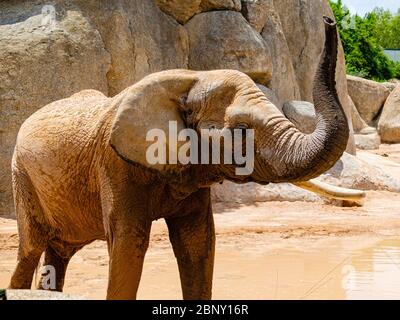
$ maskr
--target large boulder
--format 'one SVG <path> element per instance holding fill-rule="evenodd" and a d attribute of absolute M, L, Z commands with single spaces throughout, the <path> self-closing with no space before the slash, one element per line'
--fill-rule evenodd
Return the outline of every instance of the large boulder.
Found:
<path fill-rule="evenodd" d="M 206 11 L 219 10 L 228 10 L 241 11 L 241 0 L 155 0 L 156 3 L 162 11 L 174 18 L 177 21 L 182 24 L 184 24 L 191 18 L 196 14 L 202 12 Z"/>
<path fill-rule="evenodd" d="M 271 54 L 267 45 L 260 35 L 247 22 L 241 13 L 232 11 L 212 11 L 198 14 L 191 19 L 185 26 L 189 35 L 189 68 L 196 70 L 231 69 L 235 69 L 243 72 L 247 74 L 255 81 L 261 84 L 267 84 L 271 79 L 273 70 Z"/>
<path fill-rule="evenodd" d="M 378 128 L 381 138 L 383 142 L 392 143 L 400 143 L 400 83 L 391 93 L 387 99 L 385 104 L 380 118 L 378 124 Z"/>
<path fill-rule="evenodd" d="M 327 0 L 322 0 L 318 1 L 312 0 L 274 0 L 275 10 L 278 12 L 287 43 L 291 56 L 300 92 L 301 100 L 313 102 L 313 82 L 315 74 L 319 61 L 319 57 L 323 49 L 324 41 L 324 28 L 322 16 L 334 17 L 333 13 Z M 337 64 L 336 78 L 338 95 L 349 121 L 350 132 L 353 132 L 351 117 L 351 105 L 348 96 L 345 60 L 343 48 L 341 43 L 339 43 L 338 59 Z M 347 148 L 347 152 L 355 154 L 354 136 L 351 134 Z"/>
<path fill-rule="evenodd" d="M 228 181 L 224 181 L 224 183 L 212 186 L 211 191 L 212 200 L 215 202 L 219 202 L 243 204 L 249 204 L 257 202 L 276 201 L 288 201 L 292 202 L 299 201 L 316 202 L 321 200 L 321 198 L 313 193 L 300 188 L 288 183 L 276 184 L 271 184 L 264 186 L 254 183 L 238 184 Z"/>
<path fill-rule="evenodd" d="M 379 113 L 390 93 L 389 89 L 388 89 L 383 85 L 374 81 L 369 80 L 353 76 L 347 75 L 347 81 L 349 93 L 361 117 L 369 124 L 373 124 L 373 121 Z"/>
<path fill-rule="evenodd" d="M 354 132 L 354 138 L 357 149 L 366 150 L 374 150 L 379 148 L 381 141 L 379 134 L 376 128 L 368 125 L 365 121 L 360 115 L 357 109 L 350 96 L 349 95 L 349 99 L 351 106 L 351 114 Z"/>
<path fill-rule="evenodd" d="M 180 23 L 185 23 L 198 12 L 200 8 L 201 0 L 155 0 L 156 4 L 158 5 L 161 10 L 172 17 Z"/>
<path fill-rule="evenodd" d="M 326 173 L 319 178 L 323 181 L 335 185 L 347 188 L 366 190 L 375 190 L 396 192 L 400 192 L 400 182 L 399 178 L 393 175 L 384 168 L 382 168 L 378 162 L 368 162 L 361 158 L 345 153 L 344 153 L 340 160 Z M 399 164 L 392 163 L 397 166 Z"/>
<path fill-rule="evenodd" d="M 112 1 L 97 1 L 75 0 L 81 10 L 92 22 L 99 31 L 102 37 L 105 49 L 111 54 L 112 60 L 111 67 L 107 75 L 109 88 L 109 95 L 114 95 L 151 73 L 168 69 L 187 68 L 188 56 L 188 40 L 186 30 L 173 19 L 161 11 L 156 5 L 153 0 L 131 1 L 116 0 Z"/>
<path fill-rule="evenodd" d="M 356 134 L 354 135 L 355 139 L 356 146 L 358 149 L 365 150 L 374 150 L 379 149 L 381 142 L 380 136 L 375 128 L 373 128 L 372 132 L 368 133 L 362 133 Z"/>
<path fill-rule="evenodd" d="M 243 15 L 249 23 L 257 32 L 261 32 L 267 20 L 269 14 L 271 10 L 271 3 L 273 6 L 273 0 L 260 0 L 256 1 L 252 0 L 242 0 L 242 9 L 241 11 Z"/>
<path fill-rule="evenodd" d="M 351 115 L 354 133 L 359 133 L 369 127 L 368 125 L 360 115 L 355 105 L 350 96 L 348 96 L 348 100 L 351 108 Z"/>
<path fill-rule="evenodd" d="M 292 62 L 290 53 L 280 20 L 280 18 L 274 8 L 272 0 L 263 1 L 263 7 L 267 10 L 268 15 L 261 34 L 268 46 L 272 55 L 273 71 L 273 75 L 271 81 L 270 86 L 276 93 L 280 104 L 290 100 L 301 100 L 300 92 Z"/>
<path fill-rule="evenodd" d="M 392 82 L 382 82 L 384 83 L 380 83 L 384 86 L 391 92 L 396 88 L 397 84 L 398 83 Z"/>
<path fill-rule="evenodd" d="M 241 11 L 241 0 L 202 0 L 200 5 L 201 11 L 222 10 L 230 10 Z"/>
<path fill-rule="evenodd" d="M 80 11 L 57 4 L 58 19 L 54 21 L 52 14 L 54 7 L 49 6 L 50 15 L 46 12 L 42 13 L 45 2 L 35 2 L 5 1 L 0 3 L 0 144 L 0 214 L 8 214 L 14 211 L 12 202 L 10 164 L 17 133 L 22 122 L 31 114 L 42 106 L 52 101 L 69 96 L 74 93 L 83 89 L 95 89 L 108 94 L 107 76 L 110 66 L 110 55 L 105 49 L 100 34 Z"/>

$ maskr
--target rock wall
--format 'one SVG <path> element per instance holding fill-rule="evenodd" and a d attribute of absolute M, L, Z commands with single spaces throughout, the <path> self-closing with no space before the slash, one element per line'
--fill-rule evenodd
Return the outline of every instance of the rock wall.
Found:
<path fill-rule="evenodd" d="M 399 115 L 400 105 L 400 81 L 395 79 L 391 82 L 381 83 L 353 76 L 348 75 L 347 78 L 349 94 L 355 106 L 352 112 L 352 118 L 355 135 L 354 135 L 357 148 L 368 150 L 378 149 L 381 143 L 400 143 L 400 119 Z"/>
<path fill-rule="evenodd" d="M 96 89 L 111 97 L 149 73 L 172 68 L 189 68 L 199 70 L 222 68 L 234 68 L 246 73 L 255 80 L 280 108 L 286 101 L 297 100 L 312 101 L 312 82 L 324 41 L 322 15 L 332 15 L 327 0 L 169 0 L 64 0 L 36 0 L 32 1 L 11 0 L 0 2 L 0 215 L 13 212 L 10 170 L 10 162 L 17 133 L 21 124 L 30 114 L 51 101 L 63 98 L 83 89 Z M 348 97 L 343 53 L 341 49 L 338 58 L 337 86 L 342 103 L 350 120 L 352 107 Z M 348 151 L 354 153 L 354 145 L 350 139 Z"/>
<path fill-rule="evenodd" d="M 349 93 L 362 119 L 367 122 L 368 125 L 373 125 L 374 120 L 381 110 L 384 104 L 390 93 L 390 90 L 386 88 L 383 84 L 377 83 L 377 82 L 353 76 L 348 75 L 347 78 Z"/>
<path fill-rule="evenodd" d="M 400 143 L 400 83 L 390 94 L 386 101 L 385 105 L 382 111 L 378 124 L 378 129 L 382 139 L 382 141 L 390 143 Z"/>
<path fill-rule="evenodd" d="M 65 7 L 57 6 L 58 18 L 56 29 L 48 28 L 46 16 L 42 15 L 43 3 L 23 1 L 2 1 L 0 5 L 0 214 L 7 214 L 13 211 L 10 170 L 11 166 L 11 158 L 17 133 L 22 122 L 37 109 L 50 102 L 70 95 L 79 90 L 93 88 L 108 94 L 107 73 L 109 69 L 111 59 L 110 55 L 106 50 L 99 31 L 93 27 L 90 20 L 79 10 L 70 10 Z"/>

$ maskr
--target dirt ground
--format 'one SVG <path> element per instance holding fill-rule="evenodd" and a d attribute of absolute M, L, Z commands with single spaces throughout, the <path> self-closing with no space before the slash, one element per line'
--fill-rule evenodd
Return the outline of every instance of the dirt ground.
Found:
<path fill-rule="evenodd" d="M 278 202 L 258 203 L 250 206 L 222 204 L 214 205 L 217 242 L 213 290 L 213 299 L 368 299 L 375 298 L 400 299 L 400 194 L 381 191 L 369 191 L 363 207 L 342 207 L 323 203 L 295 202 Z M 147 254 L 138 295 L 138 299 L 181 299 L 178 271 L 164 221 L 160 220 L 153 224 L 150 247 Z M 66 278 L 65 292 L 94 299 L 104 299 L 107 285 L 108 257 L 105 243 L 98 241 L 86 247 L 75 255 L 70 264 Z M 15 219 L 0 218 L 0 288 L 7 286 L 16 261 L 18 238 Z M 384 147 L 373 153 L 400 164 L 400 145 Z M 392 170 L 400 178 L 400 167 Z"/>

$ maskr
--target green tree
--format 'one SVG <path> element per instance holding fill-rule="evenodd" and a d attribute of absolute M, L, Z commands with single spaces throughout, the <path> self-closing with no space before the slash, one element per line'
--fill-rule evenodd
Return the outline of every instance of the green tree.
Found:
<path fill-rule="evenodd" d="M 391 48 L 393 40 L 393 35 L 391 27 L 393 16 L 391 12 L 382 8 L 375 8 L 373 11 L 367 14 L 365 19 L 369 25 L 371 29 L 371 33 L 373 37 L 374 37 L 378 44 L 384 48 Z"/>
<path fill-rule="evenodd" d="M 392 34 L 392 39 L 391 48 L 399 48 L 400 50 L 400 10 L 399 8 L 399 13 L 394 17 L 393 18 L 391 26 Z"/>
<path fill-rule="evenodd" d="M 365 19 L 371 23 L 371 31 L 373 36 L 376 40 L 379 45 L 385 48 L 400 48 L 400 14 L 393 15 L 389 10 L 385 10 L 381 8 L 375 8 L 373 11 L 367 14 Z"/>
<path fill-rule="evenodd" d="M 393 62 L 385 55 L 383 50 L 386 45 L 396 45 L 397 41 L 400 41 L 400 37 L 396 38 L 396 31 L 399 26 L 395 25 L 400 20 L 395 20 L 393 16 L 390 12 L 383 9 L 376 9 L 363 18 L 357 15 L 351 15 L 348 9 L 343 4 L 341 0 L 336 1 L 338 2 L 330 1 L 337 22 L 345 53 L 348 73 L 359 76 L 376 80 L 385 80 L 399 76 L 400 67 Z"/>

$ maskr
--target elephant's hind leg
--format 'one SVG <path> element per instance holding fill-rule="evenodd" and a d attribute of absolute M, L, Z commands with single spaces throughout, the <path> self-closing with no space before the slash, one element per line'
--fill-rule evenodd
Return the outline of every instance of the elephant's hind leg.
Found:
<path fill-rule="evenodd" d="M 59 291 L 63 290 L 65 276 L 68 264 L 73 255 L 80 249 L 78 248 L 68 248 L 61 250 L 55 249 L 50 245 L 45 249 L 45 254 L 43 266 L 44 269 L 37 289 Z M 52 272 L 54 272 L 54 277 L 52 277 Z M 54 283 L 51 282 L 54 281 Z"/>
<path fill-rule="evenodd" d="M 28 176 L 23 173 L 13 171 L 13 182 L 15 206 L 18 225 L 19 240 L 18 257 L 17 265 L 11 279 L 9 287 L 13 289 L 31 289 L 34 272 L 38 265 L 41 255 L 45 249 L 48 237 L 45 231 L 42 224 L 38 222 L 38 218 L 43 216 L 43 212 L 33 187 Z"/>

